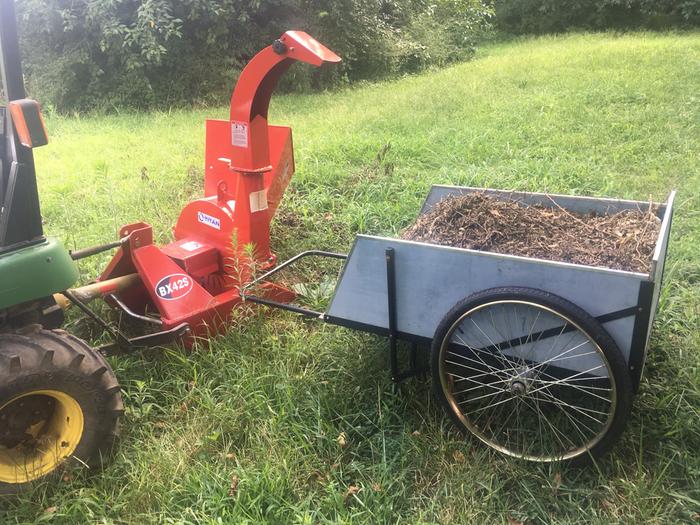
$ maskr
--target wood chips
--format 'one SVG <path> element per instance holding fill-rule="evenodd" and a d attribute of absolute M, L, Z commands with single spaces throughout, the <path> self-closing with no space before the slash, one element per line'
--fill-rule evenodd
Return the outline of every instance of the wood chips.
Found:
<path fill-rule="evenodd" d="M 418 217 L 415 223 L 401 234 L 403 239 L 479 250 L 645 273 L 649 272 L 652 257 L 660 227 L 660 221 L 656 214 L 656 208 L 650 204 L 643 209 L 627 210 L 612 214 L 580 214 L 564 210 L 552 200 L 551 206 L 527 205 L 519 201 L 495 199 L 481 192 L 447 197 L 438 203 L 426 214 Z"/>

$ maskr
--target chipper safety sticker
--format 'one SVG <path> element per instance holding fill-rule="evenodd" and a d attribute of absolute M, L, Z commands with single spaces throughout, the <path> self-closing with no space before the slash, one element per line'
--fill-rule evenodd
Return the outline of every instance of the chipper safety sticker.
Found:
<path fill-rule="evenodd" d="M 267 210 L 268 208 L 268 204 L 266 190 L 262 190 L 255 192 L 251 192 L 249 198 L 251 212 L 255 213 L 255 212 Z"/>
<path fill-rule="evenodd" d="M 187 274 L 176 273 L 178 274 L 172 274 L 162 278 L 155 286 L 155 291 L 158 298 L 166 300 L 175 300 L 183 297 L 189 293 L 193 287 L 193 281 Z"/>
<path fill-rule="evenodd" d="M 189 252 L 192 252 L 202 248 L 203 245 L 195 241 L 189 241 L 180 245 L 180 248 L 185 250 Z"/>
<path fill-rule="evenodd" d="M 248 147 L 248 127 L 246 123 L 233 121 L 231 123 L 232 145 L 235 146 L 246 148 Z"/>

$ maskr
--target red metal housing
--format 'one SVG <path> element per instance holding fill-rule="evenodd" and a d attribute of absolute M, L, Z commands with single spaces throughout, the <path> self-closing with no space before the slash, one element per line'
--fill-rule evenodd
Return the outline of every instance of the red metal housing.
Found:
<path fill-rule="evenodd" d="M 185 322 L 190 324 L 192 336 L 204 336 L 219 331 L 231 313 L 233 307 L 241 301 L 238 291 L 240 286 L 250 281 L 255 271 L 270 269 L 277 261 L 270 249 L 270 224 L 294 170 L 292 136 L 290 127 L 268 126 L 267 117 L 270 99 L 279 79 L 293 62 L 300 61 L 317 66 L 341 61 L 338 56 L 303 31 L 288 31 L 271 45 L 259 52 L 242 71 L 232 95 L 229 120 L 206 120 L 205 195 L 185 206 L 174 228 L 174 242 L 162 247 L 154 246 L 151 226 L 141 222 L 123 226 L 119 237 L 129 236 L 129 242 L 120 248 L 99 279 L 104 280 L 137 272 L 143 285 L 121 292 L 118 297 L 134 311 L 157 310 L 166 330 Z M 294 293 L 268 284 L 267 293 L 279 300 L 293 300 Z"/>

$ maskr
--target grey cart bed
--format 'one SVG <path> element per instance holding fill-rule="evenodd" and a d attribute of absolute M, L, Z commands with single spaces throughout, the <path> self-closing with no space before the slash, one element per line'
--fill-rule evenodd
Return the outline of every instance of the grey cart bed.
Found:
<path fill-rule="evenodd" d="M 327 312 L 318 312 L 244 293 L 249 300 L 311 316 L 338 325 L 389 336 L 392 377 L 396 382 L 418 372 L 416 354 L 419 347 L 430 347 L 431 372 L 436 395 L 457 426 L 504 454 L 541 462 L 558 461 L 585 462 L 606 452 L 621 434 L 642 375 L 654 315 L 658 305 L 673 211 L 674 193 L 657 207 L 661 226 L 649 273 L 639 273 L 492 253 L 382 237 L 358 235 L 348 255 L 316 251 L 301 253 L 252 283 L 251 287 L 306 256 L 322 256 L 346 259 Z M 493 197 L 581 212 L 613 213 L 631 208 L 648 209 L 648 202 L 517 192 L 450 186 L 433 186 L 420 212 L 424 214 L 444 197 L 482 191 Z M 400 339 L 413 342 L 410 370 L 399 372 L 396 342 Z"/>

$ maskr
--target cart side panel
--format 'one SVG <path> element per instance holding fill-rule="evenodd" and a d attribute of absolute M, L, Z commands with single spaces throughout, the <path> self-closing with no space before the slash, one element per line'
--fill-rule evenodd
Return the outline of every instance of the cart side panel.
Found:
<path fill-rule="evenodd" d="M 421 215 L 427 212 L 437 203 L 446 197 L 452 195 L 463 195 L 471 193 L 484 193 L 497 199 L 518 201 L 530 205 L 536 204 L 548 207 L 560 206 L 569 211 L 581 213 L 614 213 L 628 209 L 648 209 L 649 202 L 592 197 L 523 192 L 467 187 L 433 185 L 420 211 Z M 660 204 L 657 214 L 660 218 L 664 216 L 666 205 Z"/>
<path fill-rule="evenodd" d="M 646 344 L 648 344 L 654 317 L 658 307 L 660 294 L 663 283 L 663 278 L 670 234 L 674 209 L 675 191 L 670 194 L 665 207 L 660 230 L 658 242 L 653 256 L 652 267 L 652 278 L 654 285 L 651 308 L 651 313 L 646 340 Z"/>
<path fill-rule="evenodd" d="M 327 314 L 340 324 L 359 325 L 388 329 L 387 283 L 385 250 L 390 247 L 395 249 L 397 309 L 397 328 L 399 332 L 422 338 L 431 338 L 440 321 L 457 302 L 475 292 L 489 288 L 508 286 L 525 286 L 544 290 L 566 298 L 596 317 L 636 308 L 643 275 L 524 258 L 379 237 L 357 236 L 353 249 L 347 261 Z M 625 356 L 629 358 L 635 318 L 633 311 L 623 317 L 603 324 L 618 344 Z"/>
<path fill-rule="evenodd" d="M 637 361 L 633 363 L 633 378 L 635 385 L 638 385 L 642 377 L 655 315 L 657 311 L 661 292 L 673 214 L 673 205 L 676 193 L 672 191 L 665 206 L 659 236 L 652 261 L 651 282 L 643 283 L 640 292 L 640 304 L 642 308 L 637 320 L 639 325 L 636 329 L 632 344 Z"/>

